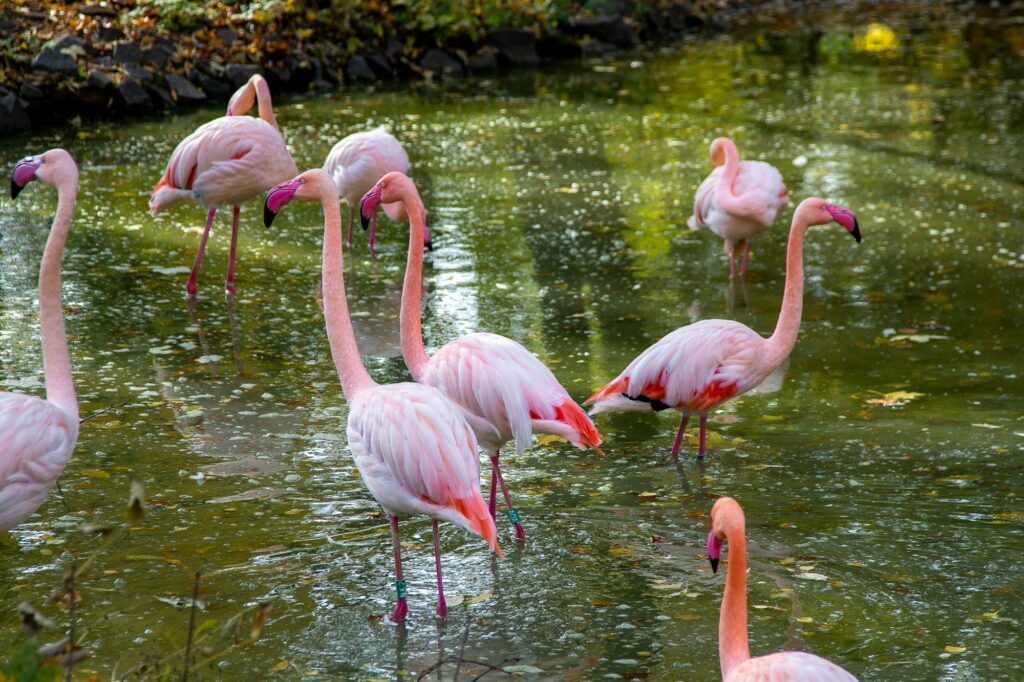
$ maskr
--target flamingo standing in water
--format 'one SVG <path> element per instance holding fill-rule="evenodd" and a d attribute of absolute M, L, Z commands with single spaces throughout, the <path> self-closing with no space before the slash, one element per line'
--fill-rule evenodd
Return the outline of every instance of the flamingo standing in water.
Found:
<path fill-rule="evenodd" d="M 746 546 L 744 513 L 735 499 L 723 496 L 715 502 L 711 511 L 712 527 L 707 538 L 707 551 L 712 570 L 716 573 L 724 540 L 729 542 L 729 557 L 725 591 L 720 613 L 719 628 L 719 653 L 723 682 L 798 682 L 802 681 L 827 682 L 857 682 L 855 677 L 830 661 L 805 652 L 788 651 L 750 658 L 747 625 L 746 585 Z"/>
<path fill-rule="evenodd" d="M 43 502 L 65 467 L 75 447 L 79 430 L 79 410 L 71 370 L 61 299 L 61 260 L 74 209 L 78 182 L 78 168 L 69 153 L 62 149 L 55 149 L 21 160 L 14 169 L 11 184 L 11 197 L 15 199 L 29 181 L 39 179 L 55 187 L 58 194 L 57 210 L 45 248 L 39 275 L 39 316 L 47 399 L 10 392 L 0 392 L 0 533 L 13 528 L 29 517 Z"/>
<path fill-rule="evenodd" d="M 437 616 L 444 617 L 447 613 L 442 584 L 438 520 L 447 520 L 484 538 L 494 552 L 502 554 L 497 542 L 495 524 L 480 493 L 480 476 L 475 437 L 460 408 L 435 389 L 418 383 L 378 385 L 370 378 L 360 358 L 348 311 L 342 269 L 342 243 L 339 198 L 329 174 L 317 168 L 273 188 L 265 198 L 264 223 L 269 226 L 277 212 L 294 197 L 321 202 L 325 218 L 322 273 L 325 321 L 330 348 L 349 407 L 347 430 L 349 447 L 365 485 L 390 517 L 396 573 L 397 602 L 391 619 L 401 622 L 407 613 L 406 586 L 403 578 L 398 530 L 398 515 L 428 515 L 432 520 L 438 589 Z"/>
<path fill-rule="evenodd" d="M 190 296 L 195 296 L 197 291 L 196 281 L 215 214 L 219 206 L 228 205 L 233 207 L 232 231 L 225 290 L 235 292 L 234 273 L 239 221 L 240 205 L 299 172 L 276 125 L 269 99 L 269 91 L 262 77 L 254 77 L 231 100 L 243 111 L 251 107 L 253 94 L 265 91 L 267 98 L 259 101 L 260 114 L 270 119 L 231 115 L 233 108 L 229 104 L 229 115 L 209 121 L 180 142 L 172 154 L 163 175 L 153 189 L 149 204 L 152 216 L 179 201 L 192 200 L 209 207 L 206 224 L 186 287 Z"/>
<path fill-rule="evenodd" d="M 341 199 L 348 204 L 348 242 L 352 244 L 355 211 L 362 196 L 384 175 L 393 171 L 408 173 L 409 158 L 399 141 L 382 126 L 369 131 L 351 134 L 336 144 L 328 155 L 323 168 L 333 179 Z M 383 207 L 389 218 L 396 222 L 406 220 L 406 211 L 401 201 Z M 374 212 L 370 228 L 369 245 L 372 250 L 375 243 L 377 216 Z M 431 241 L 424 220 L 423 231 L 423 242 L 431 249 Z"/>
<path fill-rule="evenodd" d="M 801 202 L 794 214 L 788 242 L 786 284 L 778 322 L 773 334 L 768 340 L 739 322 L 715 319 L 700 321 L 669 333 L 637 356 L 620 375 L 584 402 L 594 404 L 591 414 L 616 411 L 676 409 L 683 414 L 672 450 L 673 457 L 676 461 L 685 428 L 691 414 L 700 414 L 699 460 L 705 456 L 707 414 L 714 407 L 756 387 L 787 359 L 794 346 L 800 325 L 804 279 L 802 251 L 804 234 L 810 226 L 837 222 L 850 232 L 857 242 L 862 241 L 858 224 L 853 212 L 818 198 L 809 198 Z"/>
<path fill-rule="evenodd" d="M 739 276 L 744 277 L 752 238 L 771 227 L 777 216 L 788 204 L 788 192 L 779 171 L 768 163 L 757 161 L 740 161 L 736 145 L 728 138 L 720 137 L 711 143 L 709 154 L 715 168 L 700 185 L 695 196 L 694 211 L 687 224 L 694 230 L 706 227 L 725 240 L 724 246 L 730 260 L 730 279 L 735 278 L 735 262 L 739 250 L 744 251 Z"/>
<path fill-rule="evenodd" d="M 403 202 L 409 217 L 410 235 L 400 321 L 402 350 L 407 367 L 415 380 L 435 388 L 466 410 L 481 446 L 489 453 L 492 469 L 489 508 L 492 517 L 496 516 L 496 485 L 500 486 L 508 508 L 508 516 L 519 539 L 525 538 L 520 513 L 513 505 L 499 467 L 499 451 L 504 443 L 515 438 L 517 453 L 522 456 L 535 431 L 561 436 L 581 449 L 592 447 L 600 452 L 601 438 L 589 417 L 572 399 L 550 371 L 533 355 L 517 342 L 496 334 L 474 333 L 448 343 L 430 358 L 423 345 L 420 314 L 422 285 L 423 242 L 418 238 L 424 227 L 425 211 L 414 182 L 402 173 L 394 172 L 386 175 L 363 197 L 360 208 L 362 221 L 367 221 L 381 203 Z"/>

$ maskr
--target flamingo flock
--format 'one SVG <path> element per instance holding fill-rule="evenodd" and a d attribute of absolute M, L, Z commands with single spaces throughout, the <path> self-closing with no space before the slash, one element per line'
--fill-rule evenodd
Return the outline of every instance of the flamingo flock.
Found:
<path fill-rule="evenodd" d="M 234 210 L 225 289 L 234 293 L 240 206 L 262 194 L 266 227 L 294 199 L 320 203 L 323 212 L 322 281 L 326 335 L 348 409 L 345 427 L 350 452 L 367 489 L 389 517 L 395 569 L 393 622 L 403 621 L 409 614 L 398 521 L 411 515 L 431 518 L 437 581 L 437 617 L 446 617 L 438 523 L 445 520 L 481 538 L 496 555 L 503 556 L 496 525 L 497 492 L 500 488 L 517 541 L 525 538 L 521 513 L 513 503 L 498 460 L 503 445 L 514 440 L 516 454 L 524 455 L 535 433 L 557 435 L 577 447 L 602 453 L 602 439 L 590 415 L 619 411 L 678 411 L 681 419 L 670 455 L 677 461 L 686 425 L 692 416 L 700 418 L 698 460 L 706 457 L 706 425 L 710 410 L 755 388 L 786 360 L 795 347 L 801 319 L 803 290 L 803 238 L 809 227 L 836 223 L 861 242 L 858 222 L 852 211 L 819 198 L 805 198 L 794 211 L 788 239 L 785 287 L 777 325 L 769 339 L 733 320 L 705 320 L 677 329 L 641 352 L 623 371 L 583 402 L 593 404 L 589 416 L 546 366 L 516 340 L 481 331 L 449 341 L 431 355 L 426 351 L 421 324 L 424 247 L 431 248 L 424 204 L 409 170 L 409 157 L 397 139 L 383 128 L 356 133 L 335 144 L 322 167 L 299 173 L 277 124 L 266 80 L 256 75 L 232 96 L 225 116 L 207 122 L 177 145 L 148 202 L 152 214 L 187 199 L 207 208 L 207 218 L 186 288 L 190 298 L 197 294 L 197 279 L 216 210 L 229 206 Z M 69 153 L 58 148 L 20 161 L 13 170 L 10 196 L 15 197 L 36 178 L 57 188 L 57 209 L 40 268 L 38 304 L 47 399 L 0 392 L 0 532 L 16 527 L 37 510 L 69 461 L 79 432 L 78 408 L 61 305 L 61 259 L 74 211 L 79 171 Z M 373 247 L 379 208 L 395 222 L 409 222 L 408 252 L 399 323 L 402 354 L 413 382 L 377 384 L 367 371 L 357 346 L 347 303 L 343 270 L 342 200 L 348 206 L 347 241 L 351 244 L 356 211 Z M 709 229 L 724 238 L 731 278 L 745 276 L 751 239 L 769 229 L 790 200 L 780 172 L 766 163 L 740 160 L 735 143 L 719 137 L 709 147 L 714 170 L 698 187 L 689 227 Z M 853 680 L 852 676 L 834 664 L 804 652 L 785 652 L 751 659 L 747 640 L 744 514 L 735 500 L 723 496 L 713 505 L 706 552 L 715 571 L 726 541 L 730 555 L 719 629 L 721 671 L 724 680 Z M 481 495 L 480 449 L 488 459 L 491 476 L 488 501 Z M 259 118 L 245 115 L 256 104 Z"/>

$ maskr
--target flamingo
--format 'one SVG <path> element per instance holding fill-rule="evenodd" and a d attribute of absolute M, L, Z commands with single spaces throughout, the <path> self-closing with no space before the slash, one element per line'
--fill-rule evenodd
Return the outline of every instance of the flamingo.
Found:
<path fill-rule="evenodd" d="M 189 295 L 195 297 L 197 290 L 196 282 L 214 216 L 219 206 L 233 205 L 233 217 L 228 269 L 224 287 L 230 294 L 235 291 L 234 275 L 239 221 L 240 205 L 277 184 L 296 175 L 298 170 L 276 126 L 269 100 L 260 100 L 261 115 L 269 111 L 270 122 L 261 118 L 228 115 L 208 122 L 180 142 L 172 154 L 163 175 L 153 189 L 149 204 L 152 216 L 179 201 L 190 199 L 209 207 L 205 227 L 186 287 Z M 240 99 L 245 110 L 251 107 L 251 98 L 247 93 L 248 84 L 236 93 L 231 102 Z M 264 80 L 260 77 L 253 87 L 257 93 L 267 88 Z"/>
<path fill-rule="evenodd" d="M 272 106 L 272 100 L 268 84 L 263 76 L 259 74 L 255 74 L 242 86 L 234 93 L 229 102 L 225 116 L 238 116 L 245 115 L 251 108 L 255 101 L 258 107 L 259 118 L 265 121 L 278 130 L 278 124 Z"/>
<path fill-rule="evenodd" d="M 834 221 L 846 228 L 859 243 L 861 239 L 858 223 L 852 211 L 816 198 L 809 198 L 801 202 L 794 214 L 788 242 L 786 284 L 777 326 L 772 336 L 766 339 L 739 322 L 717 319 L 705 320 L 677 329 L 663 337 L 636 357 L 621 374 L 585 401 L 594 404 L 590 415 L 616 411 L 677 409 L 682 415 L 672 452 L 673 459 L 677 460 L 684 431 L 691 414 L 700 414 L 699 460 L 703 460 L 706 449 L 706 425 L 708 412 L 715 407 L 756 387 L 785 361 L 794 347 L 801 319 L 803 288 L 803 237 L 809 227 Z"/>
<path fill-rule="evenodd" d="M 693 215 L 688 220 L 689 227 L 694 230 L 706 227 L 725 240 L 724 246 L 730 260 L 730 279 L 735 278 L 735 265 L 738 249 L 743 248 L 743 257 L 739 275 L 744 277 L 752 238 L 771 227 L 777 216 L 788 204 L 788 192 L 779 171 L 768 163 L 757 161 L 740 161 L 736 145 L 729 138 L 719 137 L 711 143 L 709 154 L 715 168 L 700 185 L 695 196 Z"/>
<path fill-rule="evenodd" d="M 14 167 L 11 184 L 11 198 L 15 199 L 30 180 L 39 179 L 55 187 L 58 194 L 57 210 L 45 248 L 39 274 L 39 315 L 47 399 L 10 392 L 0 392 L 0 532 L 7 531 L 27 519 L 43 502 L 67 464 L 76 444 L 79 428 L 79 410 L 72 376 L 61 301 L 61 260 L 75 205 L 78 181 L 78 168 L 68 152 L 58 147 L 40 155 L 26 157 Z"/>
<path fill-rule="evenodd" d="M 264 222 L 269 226 L 277 212 L 293 198 L 321 201 L 325 218 L 322 269 L 325 320 L 330 349 L 349 407 L 347 428 L 348 444 L 365 486 L 389 515 L 396 572 L 397 603 L 391 617 L 396 622 L 404 619 L 408 611 L 398 532 L 398 515 L 428 515 L 432 520 L 438 592 L 437 616 L 447 616 L 442 582 L 438 520 L 446 520 L 481 536 L 500 557 L 495 525 L 480 492 L 480 476 L 476 439 L 461 409 L 434 388 L 417 383 L 377 384 L 370 378 L 360 358 L 348 311 L 342 268 L 342 243 L 339 199 L 333 181 L 323 169 L 313 169 L 272 188 L 265 199 Z"/>
<path fill-rule="evenodd" d="M 588 416 L 572 399 L 550 371 L 522 345 L 506 337 L 489 333 L 473 333 L 448 343 L 431 357 L 426 354 L 422 337 L 420 314 L 422 283 L 423 244 L 417 237 L 424 225 L 425 211 L 414 182 L 403 173 L 393 172 L 386 175 L 363 197 L 360 207 L 362 221 L 367 221 L 381 203 L 403 202 L 408 213 L 410 225 L 409 247 L 400 321 L 402 352 L 408 368 L 415 381 L 434 387 L 467 411 L 480 444 L 490 455 L 492 477 L 489 504 L 490 516 L 496 517 L 496 486 L 500 486 L 518 539 L 525 539 L 520 512 L 513 505 L 499 467 L 499 452 L 503 444 L 514 438 L 518 455 L 524 453 L 535 431 L 561 436 L 581 449 L 592 447 L 600 452 L 601 437 Z"/>
<path fill-rule="evenodd" d="M 795 682 L 810 680 L 817 682 L 857 682 L 855 677 L 830 661 L 806 652 L 787 651 L 751 658 L 749 652 L 746 597 L 746 547 L 744 514 L 736 500 L 730 497 L 721 497 L 715 503 L 711 511 L 711 529 L 707 538 L 707 551 L 712 570 L 717 572 L 723 541 L 729 540 L 729 557 L 725 591 L 720 613 L 719 628 L 719 653 L 723 682 L 754 682 L 758 681 Z"/>
<path fill-rule="evenodd" d="M 349 208 L 348 225 L 348 242 L 352 244 L 353 238 L 354 215 L 360 198 L 383 176 L 391 171 L 408 172 L 409 158 L 399 141 L 382 126 L 372 130 L 351 134 L 336 144 L 328 155 L 323 168 L 333 179 L 341 199 L 347 203 Z M 397 222 L 406 219 L 406 211 L 401 202 L 385 205 L 384 210 L 391 219 Z M 369 245 L 372 250 L 375 243 L 377 217 L 375 212 L 370 230 Z M 423 238 L 427 248 L 433 247 L 424 221 Z"/>

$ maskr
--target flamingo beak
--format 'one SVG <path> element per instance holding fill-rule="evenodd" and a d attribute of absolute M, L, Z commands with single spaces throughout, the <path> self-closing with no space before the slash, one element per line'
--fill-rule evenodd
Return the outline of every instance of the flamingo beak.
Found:
<path fill-rule="evenodd" d="M 12 173 L 10 190 L 11 198 L 15 199 L 29 182 L 36 179 L 36 173 L 43 160 L 39 155 L 34 157 L 27 157 L 17 163 Z"/>
<path fill-rule="evenodd" d="M 835 221 L 847 229 L 857 242 L 861 243 L 861 235 L 858 222 L 853 212 L 841 206 L 830 204 L 826 204 L 825 209 Z"/>
<path fill-rule="evenodd" d="M 371 219 L 377 210 L 381 202 L 383 187 L 379 182 L 365 194 L 360 201 L 360 213 L 361 227 L 365 230 L 369 227 Z"/>
<path fill-rule="evenodd" d="M 723 541 L 718 539 L 715 535 L 713 530 L 708 535 L 706 546 L 709 562 L 714 573 L 717 573 L 717 569 L 719 564 Z"/>
<path fill-rule="evenodd" d="M 270 227 L 277 213 L 288 203 L 292 200 L 299 187 L 303 183 L 301 179 L 297 178 L 282 183 L 272 188 L 267 194 L 264 206 L 264 221 L 265 227 Z"/>

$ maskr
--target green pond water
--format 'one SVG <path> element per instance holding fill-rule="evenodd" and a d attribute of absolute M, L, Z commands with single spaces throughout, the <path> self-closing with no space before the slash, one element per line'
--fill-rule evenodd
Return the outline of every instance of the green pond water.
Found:
<path fill-rule="evenodd" d="M 731 290 L 720 239 L 685 227 L 714 136 L 731 135 L 744 156 L 778 166 L 794 199 L 822 196 L 856 211 L 865 240 L 859 245 L 835 225 L 808 233 L 804 321 L 791 360 L 762 389 L 713 412 L 708 463 L 701 473 L 689 438 L 680 468 L 667 458 L 677 420 L 665 413 L 600 416 L 606 457 L 543 437 L 521 458 L 507 452 L 504 469 L 528 531 L 522 545 L 499 518 L 505 560 L 493 559 L 478 538 L 441 526 L 449 602 L 466 600 L 437 622 L 430 524 L 424 517 L 401 523 L 411 614 L 405 626 L 389 625 L 393 571 L 387 520 L 361 483 L 344 441 L 346 405 L 328 352 L 318 294 L 322 218 L 317 205 L 294 203 L 266 230 L 256 201 L 243 208 L 236 300 L 223 295 L 230 216 L 219 215 L 193 307 L 183 289 L 205 213 L 186 203 L 152 219 L 147 197 L 176 141 L 221 111 L 212 108 L 157 120 L 45 131 L 0 142 L 3 173 L 21 156 L 64 145 L 81 165 L 81 193 L 63 267 L 67 327 L 83 415 L 123 401 L 129 404 L 86 422 L 61 484 L 35 516 L 0 540 L 0 656 L 24 646 L 15 606 L 28 599 L 65 629 L 68 613 L 45 601 L 67 565 L 84 562 L 104 541 L 80 532 L 85 524 L 122 523 L 132 471 L 146 482 L 149 513 L 98 554 L 78 584 L 77 632 L 94 655 L 75 671 L 109 677 L 177 653 L 185 644 L 194 572 L 201 571 L 201 645 L 217 647 L 216 629 L 247 607 L 271 599 L 273 609 L 261 638 L 202 669 L 206 679 L 415 679 L 465 646 L 462 680 L 488 672 L 484 666 L 534 665 L 534 679 L 717 680 L 717 622 L 724 577 L 711 574 L 703 555 L 709 507 L 716 495 L 734 495 L 746 510 L 750 548 L 750 640 L 754 655 L 794 647 L 833 659 L 863 680 L 1020 680 L 1024 611 L 1024 475 L 1024 297 L 1024 159 L 1024 27 L 961 22 L 944 30 L 899 22 L 781 34 L 769 29 L 487 79 L 277 100 L 279 121 L 300 169 L 319 166 L 333 143 L 351 132 L 386 123 L 408 148 L 436 244 L 425 265 L 424 333 L 429 350 L 469 331 L 488 330 L 519 340 L 546 362 L 580 401 L 663 333 L 703 318 L 734 318 L 767 335 L 774 328 L 783 289 L 785 242 L 792 209 L 756 243 L 746 283 Z M 35 300 L 38 264 L 56 200 L 53 190 L 36 182 L 16 202 L 0 199 L 0 388 L 42 393 Z M 378 381 L 406 381 L 397 322 L 407 232 L 383 220 L 375 258 L 361 233 L 346 257 L 346 281 L 361 351 Z M 897 391 L 918 394 L 900 405 L 870 404 Z M 427 679 L 452 679 L 454 665 L 426 672 Z"/>

